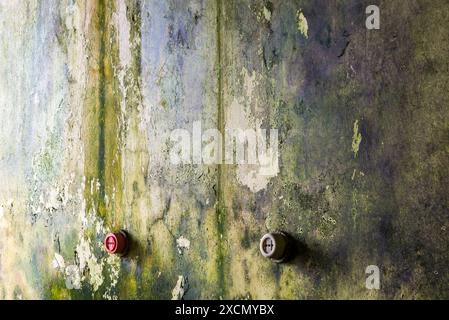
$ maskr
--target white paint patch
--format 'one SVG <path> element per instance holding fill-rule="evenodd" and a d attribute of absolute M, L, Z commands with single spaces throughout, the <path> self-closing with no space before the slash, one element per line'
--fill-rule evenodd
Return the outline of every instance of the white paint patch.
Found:
<path fill-rule="evenodd" d="M 187 279 L 183 276 L 178 276 L 178 279 L 175 287 L 172 291 L 172 300 L 181 300 L 183 297 L 188 288 L 188 286 Z"/>
<path fill-rule="evenodd" d="M 176 241 L 178 249 L 179 254 L 183 254 L 184 250 L 188 250 L 190 247 L 190 241 L 186 238 L 184 236 L 180 236 Z"/>
<path fill-rule="evenodd" d="M 65 263 L 64 259 L 60 254 L 56 253 L 55 254 L 54 258 L 52 262 L 52 266 L 54 269 L 58 269 L 63 270 L 65 269 Z"/>

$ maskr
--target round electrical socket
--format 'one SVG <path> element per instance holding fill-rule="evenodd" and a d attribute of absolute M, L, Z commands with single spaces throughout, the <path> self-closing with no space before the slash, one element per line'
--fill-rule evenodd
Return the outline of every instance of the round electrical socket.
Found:
<path fill-rule="evenodd" d="M 272 260 L 279 263 L 284 260 L 287 254 L 288 238 L 284 233 L 281 232 L 277 233 L 268 233 L 263 236 L 260 241 L 260 251 L 263 256 Z"/>

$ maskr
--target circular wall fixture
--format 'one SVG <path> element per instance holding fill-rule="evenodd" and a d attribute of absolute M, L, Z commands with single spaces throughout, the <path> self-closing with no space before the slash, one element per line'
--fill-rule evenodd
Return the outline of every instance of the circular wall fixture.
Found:
<path fill-rule="evenodd" d="M 275 262 L 279 263 L 283 262 L 287 255 L 288 239 L 284 233 L 280 232 L 278 233 L 268 233 L 263 236 L 260 241 L 260 251 L 263 256 L 272 260 Z"/>
<path fill-rule="evenodd" d="M 125 231 L 124 232 L 123 230 L 115 233 L 108 233 L 105 238 L 104 243 L 105 248 L 108 253 L 111 254 L 125 255 L 127 253 L 128 249 L 128 237 Z"/>

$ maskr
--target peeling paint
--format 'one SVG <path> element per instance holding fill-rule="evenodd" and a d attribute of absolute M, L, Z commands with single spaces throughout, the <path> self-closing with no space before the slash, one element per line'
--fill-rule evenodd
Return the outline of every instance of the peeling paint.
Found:
<path fill-rule="evenodd" d="M 184 250 L 186 250 L 190 249 L 190 241 L 186 238 L 183 235 L 176 240 L 176 242 L 178 249 L 179 254 L 183 254 Z"/>
<path fill-rule="evenodd" d="M 79 267 L 76 265 L 70 265 L 65 268 L 65 284 L 67 289 L 72 290 L 70 289 L 80 290 L 81 288 L 81 277 Z"/>
<path fill-rule="evenodd" d="M 307 40 L 308 38 L 308 23 L 306 18 L 302 10 L 298 10 L 296 13 L 297 25 L 298 30 Z"/>
<path fill-rule="evenodd" d="M 64 259 L 60 254 L 56 253 L 55 254 L 54 258 L 52 262 L 52 267 L 55 269 L 59 269 L 64 271 L 65 269 L 65 264 Z"/>
<path fill-rule="evenodd" d="M 271 12 L 265 5 L 263 8 L 263 12 L 264 18 L 267 20 L 265 21 L 270 21 L 271 19 Z"/>
<path fill-rule="evenodd" d="M 187 279 L 183 276 L 179 276 L 177 281 L 176 285 L 172 291 L 172 300 L 181 300 L 186 292 L 188 288 L 188 286 Z"/>

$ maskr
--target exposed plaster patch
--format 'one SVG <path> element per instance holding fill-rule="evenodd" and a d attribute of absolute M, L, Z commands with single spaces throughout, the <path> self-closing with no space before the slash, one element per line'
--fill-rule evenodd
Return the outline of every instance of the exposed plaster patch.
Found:
<path fill-rule="evenodd" d="M 40 192 L 38 202 L 35 201 L 35 196 L 31 195 L 30 199 L 29 206 L 33 215 L 37 217 L 45 213 L 48 217 L 58 211 L 60 212 L 67 209 L 68 204 L 73 198 L 70 194 L 69 190 L 74 178 L 72 173 L 70 180 L 69 178 L 66 183 L 60 184 L 56 184 L 45 189 Z M 35 184 L 34 193 L 38 193 L 38 189 L 36 185 L 38 180 L 35 179 L 33 182 Z"/>
<path fill-rule="evenodd" d="M 260 191 L 265 189 L 268 185 L 268 184 L 272 177 L 268 176 L 264 176 L 257 173 L 259 171 L 248 168 L 239 168 L 237 177 L 239 182 L 243 185 L 247 186 L 253 193 L 256 193 Z"/>
<path fill-rule="evenodd" d="M 92 285 L 94 293 L 102 285 L 103 281 L 103 274 L 102 276 L 103 268 L 103 261 L 99 261 L 92 251 L 93 251 L 89 240 L 82 236 L 76 248 L 77 255 L 79 262 L 79 269 L 81 274 L 84 274 L 84 271 L 87 270 L 89 274 L 89 283 Z"/>
<path fill-rule="evenodd" d="M 75 248 L 75 260 L 69 263 L 60 253 L 55 253 L 51 265 L 55 269 L 61 270 L 64 276 L 66 288 L 76 290 L 81 289 L 83 283 L 91 284 L 92 292 L 98 291 L 105 281 L 105 276 L 110 278 L 109 284 L 104 290 L 103 298 L 108 299 L 117 299 L 113 294 L 113 290 L 117 284 L 120 272 L 120 262 L 117 257 L 104 254 L 102 242 L 95 240 L 103 237 L 106 232 L 103 220 L 94 212 L 86 213 L 86 204 L 84 199 L 83 188 L 78 189 L 76 195 L 76 200 L 69 192 L 69 185 L 72 180 L 62 188 L 58 187 L 51 187 L 48 192 L 44 192 L 45 202 L 41 194 L 41 209 L 52 211 L 56 209 L 55 213 L 59 213 L 66 212 L 69 208 L 65 207 L 65 203 L 70 199 L 75 199 L 79 206 L 73 211 L 76 218 L 78 233 L 78 242 Z M 98 187 L 98 182 L 92 182 L 92 188 Z M 93 237 L 87 236 L 91 231 L 95 232 Z M 86 183 L 84 177 L 81 186 Z M 54 219 L 58 218 L 54 215 Z"/>
<path fill-rule="evenodd" d="M 70 290 L 70 289 L 74 289 L 78 290 L 81 289 L 81 277 L 79 269 L 77 265 L 69 265 L 65 270 L 65 280 L 66 288 Z"/>
<path fill-rule="evenodd" d="M 297 24 L 298 31 L 307 39 L 308 39 L 308 23 L 306 18 L 301 9 L 299 10 L 298 10 L 296 14 Z"/>
<path fill-rule="evenodd" d="M 79 241 L 76 247 L 76 264 L 68 265 L 65 269 L 65 279 L 67 289 L 80 289 L 83 282 L 87 281 L 92 287 L 92 291 L 96 292 L 104 282 L 104 270 L 108 269 L 108 273 L 111 280 L 109 287 L 107 287 L 103 296 L 106 299 L 116 299 L 112 294 L 112 289 L 116 286 L 119 278 L 120 264 L 112 256 L 96 256 L 94 251 L 103 249 L 101 243 L 93 245 L 90 240 L 84 236 L 84 228 L 89 227 L 94 227 L 97 232 L 105 233 L 104 228 L 97 220 L 95 216 L 87 217 L 82 214 L 80 219 L 83 226 L 79 236 Z M 60 265 L 65 261 L 63 257 L 56 254 L 53 263 L 53 267 L 57 264 L 63 269 L 64 264 Z"/>
<path fill-rule="evenodd" d="M 55 254 L 54 258 L 52 262 L 52 266 L 54 269 L 58 269 L 65 270 L 65 263 L 64 259 L 60 254 L 56 253 Z"/>
<path fill-rule="evenodd" d="M 230 129 L 242 129 L 240 130 L 252 129 L 256 131 L 258 144 L 257 148 L 258 164 L 240 164 L 237 168 L 237 180 L 243 185 L 248 187 L 251 191 L 255 193 L 265 189 L 272 178 L 278 175 L 279 169 L 277 146 L 271 146 L 262 152 L 263 148 L 259 144 L 262 140 L 262 121 L 255 119 L 253 115 L 249 112 L 250 108 L 245 106 L 235 97 L 229 109 L 227 122 L 230 123 Z M 251 93 L 254 88 L 250 83 L 254 83 L 251 80 L 246 86 L 246 91 Z M 273 140 L 274 144 L 277 144 L 277 139 L 273 139 L 274 137 L 269 138 Z M 247 74 L 244 70 L 243 74 Z M 251 78 L 255 77 L 253 74 Z"/>
<path fill-rule="evenodd" d="M 184 250 L 186 250 L 190 249 L 190 241 L 186 238 L 184 236 L 180 236 L 176 241 L 178 249 L 179 254 L 183 254 Z"/>
<path fill-rule="evenodd" d="M 45 209 L 50 210 L 57 210 L 60 208 L 60 204 L 59 191 L 55 188 L 51 188 L 48 193 L 46 202 L 44 203 Z"/>
<path fill-rule="evenodd" d="M 176 285 L 172 291 L 172 300 L 181 300 L 183 297 L 188 288 L 188 285 L 187 278 L 181 275 L 182 276 L 178 276 L 178 279 Z"/>

